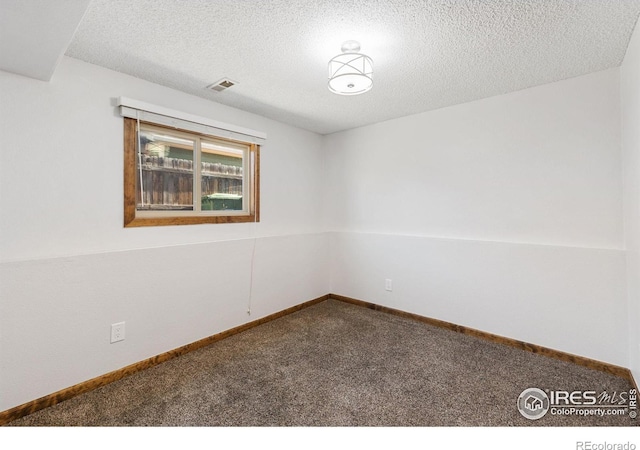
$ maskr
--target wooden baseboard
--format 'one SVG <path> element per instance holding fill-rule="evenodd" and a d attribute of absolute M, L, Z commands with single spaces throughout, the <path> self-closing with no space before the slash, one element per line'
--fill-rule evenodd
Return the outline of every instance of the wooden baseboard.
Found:
<path fill-rule="evenodd" d="M 632 371 L 629 371 L 630 379 L 631 384 L 632 384 L 636 391 L 636 393 L 640 393 L 639 388 L 638 390 L 638 385 L 636 381 L 631 372 Z"/>
<path fill-rule="evenodd" d="M 220 333 L 205 338 L 114 371 L 56 392 L 4 411 L 0 412 L 0 426 L 19 418 L 121 379 L 138 372 L 209 345 L 226 338 L 308 307 L 322 302 L 330 298 L 355 305 L 419 321 L 431 325 L 480 338 L 489 341 L 517 348 L 526 351 L 569 362 L 611 374 L 629 380 L 637 389 L 637 385 L 629 369 L 595 360 L 489 333 L 440 320 L 431 318 L 336 294 L 328 294 L 309 301 Z"/>
<path fill-rule="evenodd" d="M 517 348 L 526 351 L 542 355 L 559 360 L 569 362 L 611 374 L 629 380 L 632 384 L 636 384 L 629 369 L 619 366 L 536 345 L 497 335 L 467 327 L 436 319 L 426 317 L 360 300 L 336 294 L 330 294 L 328 297 L 341 301 L 355 305 L 419 321 L 427 324 L 480 338 L 492 342 Z"/>
<path fill-rule="evenodd" d="M 114 371 L 56 392 L 4 411 L 0 412 L 0 426 L 12 421 L 63 401 L 93 390 L 159 364 L 209 345 L 239 333 L 290 314 L 329 299 L 329 295 L 325 295 L 262 318 L 202 339 Z"/>

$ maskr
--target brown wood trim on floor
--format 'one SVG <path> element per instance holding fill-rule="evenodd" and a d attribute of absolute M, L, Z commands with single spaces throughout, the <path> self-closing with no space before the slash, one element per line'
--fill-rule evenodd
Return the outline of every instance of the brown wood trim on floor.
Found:
<path fill-rule="evenodd" d="M 492 342 L 517 348 L 526 351 L 608 373 L 628 380 L 638 390 L 637 385 L 629 369 L 619 366 L 528 343 L 463 326 L 444 321 L 415 314 L 336 294 L 328 294 L 284 310 L 205 338 L 89 380 L 4 411 L 0 412 L 0 426 L 40 410 L 134 374 L 138 372 L 209 345 L 247 330 L 322 302 L 330 298 L 347 303 L 411 319 L 441 328 L 476 337 Z"/>
<path fill-rule="evenodd" d="M 329 294 L 330 298 L 355 305 L 415 320 L 431 325 L 460 333 L 477 337 L 492 342 L 517 348 L 526 351 L 542 355 L 559 360 L 569 362 L 596 370 L 608 373 L 629 380 L 633 385 L 635 382 L 629 369 L 619 366 L 536 345 L 497 335 L 444 321 L 427 317 L 344 296 L 336 294 Z"/>
<path fill-rule="evenodd" d="M 330 295 L 325 295 L 256 320 L 202 339 L 111 372 L 106 374 L 61 390 L 15 407 L 5 411 L 0 412 L 0 426 L 17 419 L 82 394 L 93 390 L 136 373 L 219 341 L 247 330 L 322 302 L 328 299 Z"/>

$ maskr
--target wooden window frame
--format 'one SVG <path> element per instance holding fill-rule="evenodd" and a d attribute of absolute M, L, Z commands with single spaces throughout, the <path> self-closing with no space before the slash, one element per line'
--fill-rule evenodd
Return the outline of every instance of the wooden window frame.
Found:
<path fill-rule="evenodd" d="M 140 217 L 136 215 L 137 210 L 136 203 L 136 194 L 138 179 L 136 174 L 137 170 L 137 120 L 124 117 L 124 227 L 166 226 L 179 225 L 230 223 L 260 222 L 260 146 L 252 143 L 246 143 L 249 147 L 250 163 L 253 162 L 249 183 L 249 214 L 219 215 L 204 214 L 195 212 L 191 215 L 186 215 L 163 217 Z M 224 139 L 217 136 L 197 133 L 181 129 L 174 130 L 207 138 Z M 169 130 L 174 129 L 155 123 L 141 121 L 141 123 Z"/>

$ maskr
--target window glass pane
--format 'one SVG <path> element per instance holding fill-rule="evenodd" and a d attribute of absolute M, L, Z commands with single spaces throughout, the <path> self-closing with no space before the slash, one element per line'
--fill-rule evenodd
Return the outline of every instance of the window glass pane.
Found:
<path fill-rule="evenodd" d="M 146 211 L 193 210 L 193 167 L 194 141 L 179 135 L 173 135 L 169 132 L 159 132 L 143 129 L 140 134 L 140 151 L 137 160 L 137 210 Z"/>
<path fill-rule="evenodd" d="M 245 160 L 249 147 L 224 141 L 208 140 L 202 140 L 201 145 L 201 159 L 202 181 L 201 188 L 201 207 L 202 211 L 223 210 L 242 211 L 244 207 L 243 187 Z"/>

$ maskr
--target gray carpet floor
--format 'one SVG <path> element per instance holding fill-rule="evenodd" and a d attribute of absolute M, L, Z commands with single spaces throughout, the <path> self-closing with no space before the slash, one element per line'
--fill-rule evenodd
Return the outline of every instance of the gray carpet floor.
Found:
<path fill-rule="evenodd" d="M 9 426 L 637 426 L 640 419 L 632 420 L 628 416 L 588 417 L 547 415 L 535 422 L 522 417 L 516 407 L 517 398 L 524 389 L 531 387 L 555 390 L 629 391 L 632 386 L 626 380 L 601 372 L 442 329 L 404 318 L 332 300 L 329 300 L 281 318 L 12 422 Z"/>

